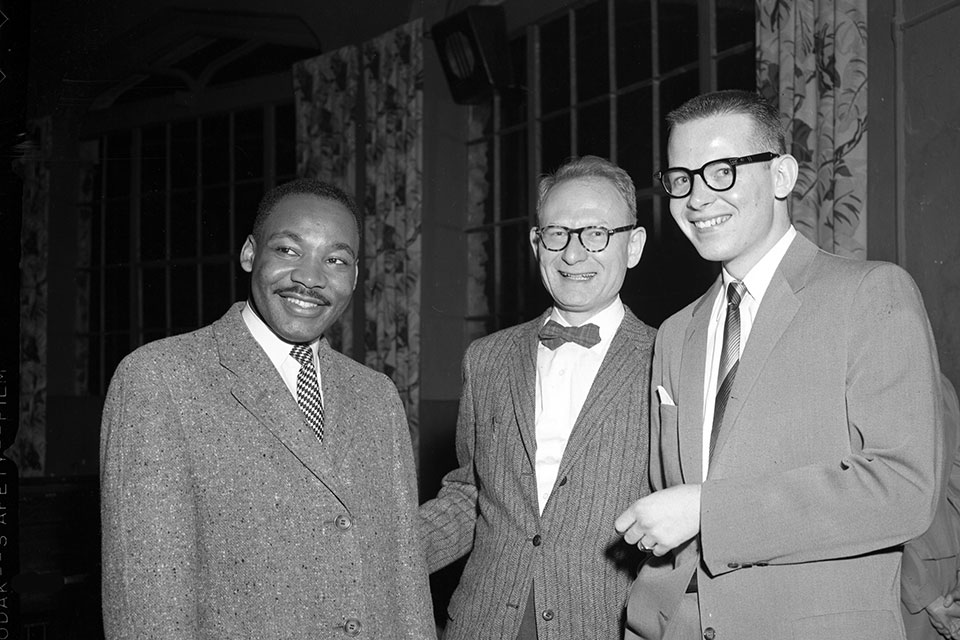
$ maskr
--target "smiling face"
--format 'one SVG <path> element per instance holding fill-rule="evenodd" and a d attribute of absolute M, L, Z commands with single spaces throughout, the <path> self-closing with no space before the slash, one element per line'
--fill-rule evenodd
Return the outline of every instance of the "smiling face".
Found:
<path fill-rule="evenodd" d="M 719 192 L 709 189 L 699 176 L 695 177 L 691 193 L 683 198 L 671 198 L 669 205 L 674 220 L 702 257 L 708 260 L 721 262 L 734 277 L 742 279 L 759 260 L 786 232 L 790 224 L 786 200 L 796 180 L 796 161 L 788 154 L 767 162 L 737 166 L 735 184 L 730 190 Z M 676 125 L 670 135 L 668 146 L 668 165 L 696 170 L 708 162 L 722 158 L 739 157 L 770 150 L 758 147 L 751 117 L 741 114 L 723 114 L 693 120 Z"/>
<path fill-rule="evenodd" d="M 266 220 L 258 239 L 249 235 L 241 251 L 241 267 L 251 274 L 251 299 L 256 312 L 279 338 L 291 343 L 308 343 L 318 338 L 342 314 L 349 302 L 356 284 L 359 237 L 354 216 L 343 204 L 310 194 L 291 194 L 279 200 Z"/>
<path fill-rule="evenodd" d="M 606 249 L 600 252 L 588 252 L 576 236 L 571 235 L 568 245 L 563 251 L 549 251 L 542 246 L 534 230 L 530 234 L 530 241 L 538 260 L 542 280 L 557 307 L 571 324 L 578 325 L 608 306 L 618 295 L 627 270 L 637 264 L 641 256 L 645 240 L 645 229 L 638 228 L 612 235 Z M 600 178 L 575 178 L 561 182 L 553 187 L 546 196 L 540 209 L 539 226 L 558 225 L 573 229 L 588 226 L 601 226 L 611 230 L 634 222 L 622 197 L 608 180 Z"/>

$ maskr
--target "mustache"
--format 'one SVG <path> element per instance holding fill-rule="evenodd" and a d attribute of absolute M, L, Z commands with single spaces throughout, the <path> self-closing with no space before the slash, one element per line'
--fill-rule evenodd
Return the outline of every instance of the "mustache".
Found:
<path fill-rule="evenodd" d="M 290 294 L 304 298 L 321 305 L 328 306 L 332 304 L 330 300 L 321 293 L 301 286 L 292 286 L 274 290 L 274 293 L 279 295 Z"/>

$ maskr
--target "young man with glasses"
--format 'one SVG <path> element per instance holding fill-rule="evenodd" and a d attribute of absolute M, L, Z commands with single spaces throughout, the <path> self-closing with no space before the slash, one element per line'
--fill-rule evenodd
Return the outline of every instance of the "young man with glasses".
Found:
<path fill-rule="evenodd" d="M 628 602 L 627 638 L 768 640 L 772 638 L 903 640 L 899 574 L 902 544 L 927 530 L 937 502 L 943 459 L 938 355 L 919 292 L 912 279 L 896 265 L 839 258 L 817 248 L 791 226 L 787 200 L 797 179 L 797 161 L 785 151 L 779 112 L 753 93 L 728 91 L 695 97 L 669 115 L 668 168 L 658 174 L 669 198 L 672 217 L 703 258 L 722 262 L 722 275 L 702 297 L 664 322 L 658 335 L 653 366 L 650 465 L 653 493 L 635 502 L 614 523 L 626 540 L 651 554 L 639 572 Z"/>
<path fill-rule="evenodd" d="M 446 476 L 437 498 L 421 506 L 421 523 L 431 572 L 469 553 L 469 559 L 449 607 L 445 640 L 483 640 L 615 638 L 622 634 L 623 604 L 642 553 L 622 541 L 610 525 L 619 513 L 647 489 L 648 387 L 654 330 L 637 319 L 618 297 L 627 270 L 639 263 L 645 240 L 645 229 L 636 226 L 636 200 L 633 182 L 623 170 L 604 159 L 589 156 L 572 161 L 539 182 L 538 225 L 530 231 L 530 241 L 553 306 L 536 319 L 473 342 L 465 355 L 457 434 L 458 468 Z"/>

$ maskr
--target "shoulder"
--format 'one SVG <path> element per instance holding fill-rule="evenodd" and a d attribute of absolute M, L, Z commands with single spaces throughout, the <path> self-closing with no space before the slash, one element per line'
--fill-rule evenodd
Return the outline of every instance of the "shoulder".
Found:
<path fill-rule="evenodd" d="M 630 340 L 640 343 L 641 346 L 652 346 L 658 330 L 641 321 L 626 305 L 624 306 L 625 314 L 621 324 L 620 331 L 624 332 Z"/>
<path fill-rule="evenodd" d="M 486 357 L 509 352 L 516 349 L 517 344 L 527 339 L 533 339 L 543 321 L 543 317 L 539 317 L 532 320 L 500 330 L 472 341 L 467 349 L 468 358 Z"/>
<path fill-rule="evenodd" d="M 215 351 L 215 343 L 210 325 L 191 332 L 161 339 L 143 345 L 124 357 L 118 366 L 117 373 L 130 374 L 138 372 L 151 371 L 158 372 L 187 365 L 201 361 Z"/>
<path fill-rule="evenodd" d="M 882 305 L 886 302 L 901 301 L 905 298 L 920 298 L 919 289 L 914 280 L 906 270 L 895 264 L 883 261 L 859 260 L 834 255 L 821 250 L 816 255 L 808 285 L 835 292 L 834 296 L 848 303 L 855 296 L 868 302 Z"/>
<path fill-rule="evenodd" d="M 336 371 L 335 375 L 345 381 L 351 381 L 353 386 L 367 390 L 376 389 L 396 394 L 396 386 L 390 377 L 335 350 L 324 342 L 320 346 L 328 352 L 323 357 L 329 361 L 329 367 Z M 321 376 L 329 372 L 321 370 Z"/>

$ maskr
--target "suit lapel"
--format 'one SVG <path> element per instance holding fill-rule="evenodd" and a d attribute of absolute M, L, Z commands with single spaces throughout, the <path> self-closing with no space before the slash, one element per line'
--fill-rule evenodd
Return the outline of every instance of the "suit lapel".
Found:
<path fill-rule="evenodd" d="M 693 310 L 691 320 L 687 326 L 679 371 L 679 395 L 675 400 L 678 404 L 678 433 L 681 467 L 684 483 L 698 483 L 702 482 L 703 456 L 703 416 L 705 357 L 707 346 L 707 333 L 714 302 L 722 286 L 722 276 L 714 284 L 701 298 Z"/>
<path fill-rule="evenodd" d="M 304 422 L 300 408 L 266 354 L 249 332 L 240 314 L 243 303 L 238 303 L 213 326 L 222 365 L 234 375 L 231 392 L 240 404 L 255 418 L 258 425 L 271 433 L 307 468 L 336 495 L 342 500 L 343 492 L 337 490 L 335 483 L 337 466 L 333 461 L 343 457 L 331 455 L 326 428 L 323 446 L 318 442 L 313 432 Z M 337 418 L 339 411 L 334 390 L 328 391 L 328 378 L 336 380 L 335 374 L 323 378 L 325 424 L 335 425 L 339 422 Z M 344 436 L 336 428 L 332 428 L 331 440 L 335 443 Z M 321 376 L 323 376 L 324 360 L 321 354 Z M 320 351 L 325 350 L 322 342 Z"/>
<path fill-rule="evenodd" d="M 640 322 L 625 306 L 625 314 L 621 325 L 615 334 L 605 357 L 599 369 L 575 423 L 561 460 L 558 477 L 562 477 L 567 473 L 567 469 L 576 463 L 578 458 L 582 456 L 593 433 L 607 421 L 609 416 L 620 404 L 618 400 L 624 392 L 624 388 L 632 384 L 639 357 L 636 353 L 640 343 Z"/>
<path fill-rule="evenodd" d="M 800 308 L 800 299 L 796 294 L 805 285 L 808 269 L 818 250 L 816 246 L 798 233 L 774 274 L 761 302 L 748 339 L 743 351 L 728 402 L 714 452 L 715 456 L 719 454 L 734 429 L 745 402 L 758 379 L 771 353 Z"/>
<path fill-rule="evenodd" d="M 511 396 L 516 420 L 519 426 L 521 439 L 532 469 L 535 465 L 536 452 L 535 415 L 536 381 L 536 364 L 539 329 L 545 321 L 549 311 L 536 320 L 523 325 L 516 337 L 516 356 L 509 359 L 507 366 L 510 383 Z"/>

